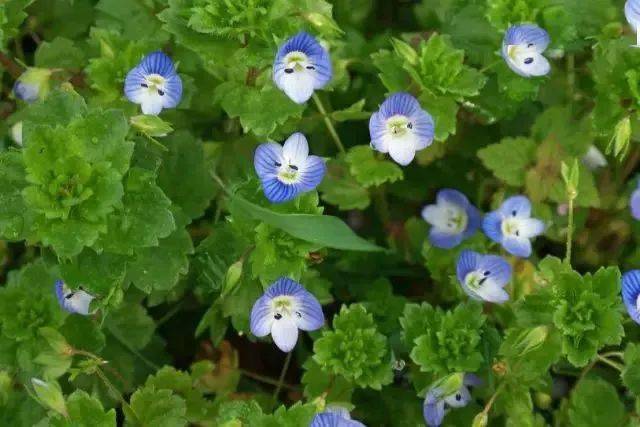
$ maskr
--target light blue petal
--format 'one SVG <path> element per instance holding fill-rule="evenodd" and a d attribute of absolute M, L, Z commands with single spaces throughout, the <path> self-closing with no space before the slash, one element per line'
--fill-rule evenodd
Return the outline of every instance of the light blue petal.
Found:
<path fill-rule="evenodd" d="M 636 189 L 636 190 L 632 192 L 630 200 L 630 208 L 632 217 L 637 220 L 640 220 L 640 189 Z"/>
<path fill-rule="evenodd" d="M 144 75 L 157 74 L 167 79 L 175 74 L 175 70 L 173 62 L 170 57 L 161 51 L 155 51 L 145 56 L 140 63 L 139 66 Z"/>
<path fill-rule="evenodd" d="M 281 277 L 274 282 L 265 292 L 265 295 L 272 299 L 278 296 L 287 295 L 291 296 L 296 294 L 302 291 L 305 291 L 302 285 L 295 281 L 289 278 Z"/>
<path fill-rule="evenodd" d="M 262 179 L 273 178 L 277 175 L 278 165 L 283 163 L 282 155 L 282 146 L 275 143 L 266 143 L 258 146 L 256 149 L 254 156 L 254 167 L 258 177 Z"/>
<path fill-rule="evenodd" d="M 465 239 L 472 236 L 482 225 L 482 213 L 473 205 L 469 204 L 466 209 L 467 217 L 467 227 L 463 234 L 463 236 Z"/>
<path fill-rule="evenodd" d="M 474 251 L 468 250 L 463 250 L 460 254 L 457 261 L 456 266 L 456 272 L 457 278 L 460 283 L 464 283 L 466 277 L 470 272 L 474 271 L 478 268 L 478 264 L 480 260 L 480 254 Z"/>
<path fill-rule="evenodd" d="M 328 53 L 317 41 L 313 36 L 305 32 L 300 32 L 283 43 L 280 47 L 277 53 L 273 68 L 274 81 L 278 79 L 284 71 L 283 59 L 289 53 L 295 51 L 303 52 L 308 58 L 311 65 L 315 68 L 314 73 L 314 89 L 319 89 L 325 86 L 332 78 L 332 67 L 330 58 Z"/>
<path fill-rule="evenodd" d="M 29 103 L 37 101 L 39 97 L 39 85 L 25 83 L 17 79 L 13 87 L 13 92 L 15 97 L 21 100 Z"/>
<path fill-rule="evenodd" d="M 426 148 L 433 142 L 434 136 L 434 121 L 431 115 L 427 112 L 421 109 L 414 114 L 414 115 L 410 117 L 412 120 L 413 131 L 419 138 L 419 143 L 417 147 L 418 150 Z"/>
<path fill-rule="evenodd" d="M 124 92 L 127 98 L 132 102 L 136 102 L 135 93 L 140 90 L 141 90 L 142 86 L 141 85 L 145 83 L 145 78 L 142 69 L 138 66 L 130 70 L 125 78 Z"/>
<path fill-rule="evenodd" d="M 386 123 L 384 118 L 380 112 L 374 112 L 371 116 L 369 122 L 369 128 L 371 143 L 372 148 L 376 150 L 384 153 L 388 152 L 388 148 L 384 144 L 383 139 L 387 131 Z"/>
<path fill-rule="evenodd" d="M 429 240 L 432 245 L 439 248 L 446 249 L 450 249 L 458 245 L 462 242 L 463 238 L 463 233 L 455 234 L 447 233 L 433 227 L 429 230 Z"/>
<path fill-rule="evenodd" d="M 60 307 L 67 311 L 69 311 L 68 307 L 66 305 L 65 295 L 64 288 L 64 282 L 61 280 L 59 280 L 55 282 L 54 286 L 54 290 Z"/>
<path fill-rule="evenodd" d="M 181 100 L 183 91 L 182 80 L 178 74 L 173 74 L 172 76 L 168 77 L 165 83 L 165 95 L 163 96 L 164 100 L 163 108 L 174 108 L 178 105 Z"/>
<path fill-rule="evenodd" d="M 347 419 L 343 417 L 338 414 L 329 412 L 325 412 L 316 415 L 313 419 L 309 427 L 365 427 L 364 424 L 354 420 Z"/>
<path fill-rule="evenodd" d="M 530 240 L 525 238 L 511 237 L 505 237 L 502 242 L 502 245 L 507 252 L 515 256 L 522 258 L 527 258 L 531 255 L 532 251 L 532 246 Z"/>
<path fill-rule="evenodd" d="M 528 45 L 533 44 L 535 47 L 537 52 L 542 53 L 548 47 L 550 40 L 548 32 L 534 24 L 525 24 L 523 25 L 516 25 L 509 28 L 505 34 L 503 42 L 503 47 L 510 45 Z"/>
<path fill-rule="evenodd" d="M 502 204 L 499 210 L 505 217 L 509 216 L 514 217 L 527 218 L 531 216 L 531 204 L 528 198 L 519 194 L 518 196 L 513 196 L 505 200 Z"/>
<path fill-rule="evenodd" d="M 250 327 L 252 334 L 258 337 L 263 337 L 267 335 L 271 332 L 271 327 L 274 320 L 270 304 L 271 298 L 263 294 L 254 304 L 250 316 Z"/>
<path fill-rule="evenodd" d="M 640 24 L 640 0 L 627 0 L 625 4 L 624 13 L 625 11 L 625 16 L 629 24 L 637 31 Z"/>
<path fill-rule="evenodd" d="M 501 244 L 503 239 L 502 226 L 503 217 L 497 210 L 486 215 L 485 216 L 482 223 L 482 227 L 485 235 L 493 241 Z"/>
<path fill-rule="evenodd" d="M 640 314 L 637 309 L 637 299 L 640 292 L 640 270 L 632 270 L 625 273 L 622 277 L 622 297 L 627 310 L 630 316 L 636 323 L 640 324 Z"/>
<path fill-rule="evenodd" d="M 463 384 L 467 386 L 478 387 L 482 385 L 484 383 L 482 379 L 476 375 L 472 373 L 468 373 L 464 375 Z"/>
<path fill-rule="evenodd" d="M 321 305 L 314 295 L 303 289 L 298 291 L 293 295 L 297 302 L 298 310 L 294 315 L 294 319 L 298 328 L 305 331 L 313 331 L 321 328 L 324 324 L 325 320 Z"/>
<path fill-rule="evenodd" d="M 402 115 L 408 117 L 415 118 L 421 110 L 419 102 L 411 94 L 399 92 L 400 93 L 394 93 L 385 100 L 380 107 L 379 111 L 385 121 L 389 118 L 395 115 Z"/>
<path fill-rule="evenodd" d="M 426 400 L 423 406 L 423 413 L 424 419 L 427 425 L 431 427 L 437 427 L 441 425 L 444 419 L 445 412 L 444 409 L 444 400 L 436 400 L 430 402 Z"/>
<path fill-rule="evenodd" d="M 282 182 L 274 176 L 271 178 L 266 178 L 262 180 L 262 185 L 265 196 L 272 203 L 283 203 L 295 199 L 299 193 L 297 189 L 296 185 L 288 184 Z"/>
<path fill-rule="evenodd" d="M 457 190 L 453 189 L 442 189 L 438 191 L 436 198 L 438 204 L 445 203 L 453 204 L 460 207 L 461 209 L 465 210 L 470 204 L 467 198 L 464 194 Z"/>
<path fill-rule="evenodd" d="M 298 184 L 297 184 L 299 192 L 307 192 L 313 190 L 321 183 L 326 172 L 326 165 L 324 160 L 320 157 L 312 155 L 306 159 L 306 164 L 303 170 L 301 170 Z"/>
<path fill-rule="evenodd" d="M 502 257 L 494 255 L 483 255 L 478 262 L 478 270 L 482 272 L 485 276 L 490 278 L 495 283 L 502 287 L 503 287 L 510 281 L 512 273 L 512 269 L 509 263 Z"/>

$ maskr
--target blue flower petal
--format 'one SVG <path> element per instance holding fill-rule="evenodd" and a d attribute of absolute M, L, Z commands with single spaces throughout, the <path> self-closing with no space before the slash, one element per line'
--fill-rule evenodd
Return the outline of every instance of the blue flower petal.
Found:
<path fill-rule="evenodd" d="M 627 0 L 624 8 L 625 16 L 629 24 L 633 27 L 635 31 L 638 31 L 640 24 L 640 0 Z"/>
<path fill-rule="evenodd" d="M 38 85 L 25 83 L 17 79 L 13 87 L 13 92 L 15 97 L 21 100 L 29 103 L 37 101 L 39 97 L 39 89 Z"/>
<path fill-rule="evenodd" d="M 309 427 L 365 427 L 364 424 L 357 421 L 342 417 L 340 414 L 329 412 L 325 412 L 316 415 L 313 419 Z"/>
<path fill-rule="evenodd" d="M 522 25 L 516 25 L 509 28 L 505 34 L 503 42 L 503 46 L 516 45 L 526 45 L 533 44 L 537 52 L 541 53 L 546 50 L 550 42 L 550 38 L 546 30 L 532 24 L 526 24 Z"/>
<path fill-rule="evenodd" d="M 413 117 L 413 121 L 414 133 L 419 137 L 416 149 L 419 150 L 426 148 L 432 144 L 434 137 L 435 128 L 434 121 L 431 115 L 424 110 L 420 109 Z"/>
<path fill-rule="evenodd" d="M 531 213 L 531 204 L 528 198 L 519 194 L 518 196 L 513 196 L 505 200 L 502 204 L 499 210 L 505 217 L 509 216 L 526 218 L 530 217 Z"/>
<path fill-rule="evenodd" d="M 532 251 L 532 246 L 530 240 L 526 238 L 505 237 L 502 242 L 504 249 L 511 254 L 518 257 L 523 258 L 527 258 L 531 255 Z"/>
<path fill-rule="evenodd" d="M 324 160 L 320 157 L 312 155 L 307 158 L 304 166 L 300 171 L 299 183 L 297 184 L 299 192 L 307 192 L 315 189 L 322 181 L 326 172 L 326 165 Z"/>
<path fill-rule="evenodd" d="M 493 255 L 483 255 L 478 262 L 478 269 L 484 272 L 484 273 L 489 272 L 490 279 L 499 286 L 504 286 L 510 281 L 512 273 L 511 265 L 501 256 Z"/>
<path fill-rule="evenodd" d="M 474 206 L 470 204 L 466 207 L 467 219 L 467 227 L 463 235 L 465 239 L 472 236 L 482 225 L 482 214 L 479 209 Z"/>
<path fill-rule="evenodd" d="M 503 217 L 498 211 L 493 211 L 483 217 L 482 227 L 485 235 L 493 241 L 501 244 L 503 239 L 502 227 L 502 223 Z"/>
<path fill-rule="evenodd" d="M 167 78 L 176 73 L 173 62 L 170 57 L 161 51 L 155 51 L 145 56 L 139 64 L 143 74 L 148 75 L 153 74 L 157 74 L 165 78 Z"/>
<path fill-rule="evenodd" d="M 466 276 L 471 272 L 477 270 L 479 262 L 481 257 L 479 253 L 469 250 L 463 250 L 460 254 L 457 261 L 456 266 L 456 272 L 457 278 L 460 283 L 464 283 Z"/>
<path fill-rule="evenodd" d="M 632 192 L 630 200 L 630 208 L 632 217 L 637 220 L 640 220 L 640 189 L 636 189 L 636 190 Z"/>
<path fill-rule="evenodd" d="M 477 387 L 482 385 L 483 384 L 483 380 L 479 377 L 476 375 L 472 373 L 468 373 L 464 375 L 463 384 L 467 386 Z"/>
<path fill-rule="evenodd" d="M 54 285 L 54 291 L 59 304 L 61 308 L 70 313 L 74 313 L 84 315 L 90 314 L 89 310 L 91 302 L 94 298 L 94 297 L 81 289 L 76 291 L 73 291 L 66 287 L 65 283 L 59 279 Z"/>
<path fill-rule="evenodd" d="M 431 427 L 437 427 L 441 425 L 445 415 L 445 404 L 443 400 L 439 399 L 430 398 L 431 391 L 427 394 L 427 398 L 423 406 L 423 413 L 424 419 L 427 425 Z"/>
<path fill-rule="evenodd" d="M 395 115 L 401 115 L 412 118 L 416 117 L 421 110 L 422 110 L 420 105 L 416 98 L 407 93 L 398 92 L 393 94 L 387 98 L 385 100 L 381 105 L 379 110 L 384 120 L 385 120 Z"/>
<path fill-rule="evenodd" d="M 448 203 L 456 205 L 465 210 L 470 204 L 467 197 L 459 191 L 454 189 L 442 189 L 438 191 L 436 198 L 438 204 L 444 203 Z"/>
<path fill-rule="evenodd" d="M 282 146 L 275 143 L 267 143 L 257 146 L 254 156 L 254 167 L 259 178 L 262 179 L 271 179 L 276 176 L 278 167 L 277 165 L 283 163 L 282 154 Z"/>
<path fill-rule="evenodd" d="M 388 153 L 388 148 L 384 140 L 387 130 L 385 119 L 380 112 L 374 112 L 371 116 L 369 122 L 369 128 L 371 141 L 371 145 L 374 150 L 384 153 Z"/>
<path fill-rule="evenodd" d="M 271 332 L 271 328 L 274 321 L 273 313 L 271 311 L 271 298 L 263 294 L 254 304 L 250 316 L 250 327 L 252 334 L 258 337 L 263 337 L 267 335 Z"/>
<path fill-rule="evenodd" d="M 638 295 L 640 295 L 640 270 L 632 270 L 625 273 L 622 277 L 622 297 L 627 310 L 630 316 L 636 323 L 640 324 L 640 313 L 638 312 L 637 303 Z"/>
<path fill-rule="evenodd" d="M 262 185 L 265 196 L 272 203 L 283 203 L 294 199 L 299 193 L 295 184 L 285 184 L 275 177 L 262 180 Z"/>
<path fill-rule="evenodd" d="M 125 79 L 124 92 L 127 98 L 134 103 L 140 104 L 144 114 L 158 115 L 163 108 L 173 108 L 178 105 L 182 97 L 183 88 L 180 76 L 176 73 L 173 60 L 161 51 L 156 51 L 144 57 L 141 62 L 128 73 Z M 161 79 L 153 78 L 160 75 Z"/>
<path fill-rule="evenodd" d="M 297 310 L 295 314 L 294 319 L 298 328 L 305 331 L 313 331 L 319 329 L 324 325 L 325 319 L 320 303 L 312 294 L 305 290 L 298 292 L 295 296 L 297 304 Z"/>
<path fill-rule="evenodd" d="M 439 248 L 444 249 L 450 249 L 455 247 L 461 243 L 463 239 L 463 234 L 452 234 L 441 230 L 434 227 L 432 227 L 429 232 L 429 240 L 432 245 Z"/>

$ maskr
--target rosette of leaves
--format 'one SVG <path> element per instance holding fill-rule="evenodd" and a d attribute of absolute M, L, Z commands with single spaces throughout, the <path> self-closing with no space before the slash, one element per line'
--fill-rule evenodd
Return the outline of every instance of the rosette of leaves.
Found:
<path fill-rule="evenodd" d="M 460 304 L 455 309 L 448 311 L 433 307 L 427 303 L 419 304 L 409 304 L 405 307 L 404 315 L 400 320 L 403 330 L 403 339 L 413 361 L 420 366 L 421 371 L 439 374 L 447 374 L 453 372 L 476 372 L 485 361 L 482 344 L 483 338 L 488 337 L 489 332 L 485 325 L 486 318 L 482 313 L 482 306 L 474 301 L 466 304 Z"/>
<path fill-rule="evenodd" d="M 373 318 L 362 305 L 354 304 L 349 307 L 343 306 L 333 321 L 333 330 L 324 331 L 321 338 L 317 339 L 314 344 L 314 359 L 326 373 L 341 376 L 360 387 L 368 387 L 378 390 L 384 385 L 389 384 L 392 379 L 390 356 L 386 337 L 378 332 Z"/>
<path fill-rule="evenodd" d="M 10 164 L 12 173 L 3 173 L 2 194 L 16 202 L 23 212 L 4 210 L 2 223 L 11 226 L 2 230 L 8 238 L 25 238 L 52 247 L 58 255 L 68 257 L 78 254 L 84 247 L 94 245 L 100 234 L 106 231 L 108 218 L 122 198 L 124 191 L 122 179 L 128 168 L 134 144 L 126 140 L 128 126 L 122 113 L 116 110 L 89 109 L 82 98 L 73 91 L 58 91 L 53 93 L 44 101 L 33 105 L 26 111 L 23 127 L 24 148 L 21 159 L 10 153 L 3 153 L 2 161 Z M 20 215 L 21 230 L 17 229 L 15 215 Z"/>
<path fill-rule="evenodd" d="M 621 313 L 619 309 L 620 273 L 617 267 L 600 268 L 593 274 L 588 273 L 582 276 L 556 258 L 548 257 L 539 263 L 540 276 L 546 284 L 544 288 L 526 297 L 516 313 L 521 323 L 532 325 L 539 324 L 553 325 L 562 335 L 562 352 L 574 366 L 584 366 L 595 357 L 599 349 L 607 345 L 619 344 L 624 333 Z"/>

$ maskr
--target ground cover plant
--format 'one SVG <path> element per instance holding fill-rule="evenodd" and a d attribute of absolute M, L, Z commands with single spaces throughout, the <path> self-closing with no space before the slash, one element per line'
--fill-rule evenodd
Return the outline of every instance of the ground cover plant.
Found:
<path fill-rule="evenodd" d="M 638 110 L 640 99 L 640 0 L 68 0 L 7 0 L 0 3 L 0 283 L 0 425 L 7 426 L 508 426 L 640 426 L 640 156 Z"/>

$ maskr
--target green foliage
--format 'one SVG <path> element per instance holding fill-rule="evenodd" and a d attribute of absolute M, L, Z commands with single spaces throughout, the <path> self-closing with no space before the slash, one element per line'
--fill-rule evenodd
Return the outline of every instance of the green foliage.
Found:
<path fill-rule="evenodd" d="M 360 387 L 370 387 L 377 390 L 392 381 L 391 364 L 387 348 L 387 340 L 385 336 L 378 332 L 372 317 L 362 305 L 353 305 L 349 307 L 343 306 L 333 322 L 333 331 L 324 331 L 321 337 L 314 344 L 314 359 L 322 368 L 325 372 L 341 376 Z"/>
<path fill-rule="evenodd" d="M 455 372 L 474 372 L 479 369 L 484 360 L 481 346 L 485 319 L 478 304 L 472 303 L 459 305 L 454 310 L 445 312 L 439 308 L 435 308 L 424 302 L 422 305 L 410 304 L 405 307 L 404 315 L 400 321 L 402 326 L 405 345 L 409 348 L 412 360 L 419 365 L 422 371 L 443 374 Z"/>
<path fill-rule="evenodd" d="M 614 387 L 607 382 L 600 379 L 586 379 L 579 382 L 571 396 L 568 417 L 571 426 L 595 426 L 604 424 L 619 425 L 624 425 L 625 412 L 624 407 Z"/>

